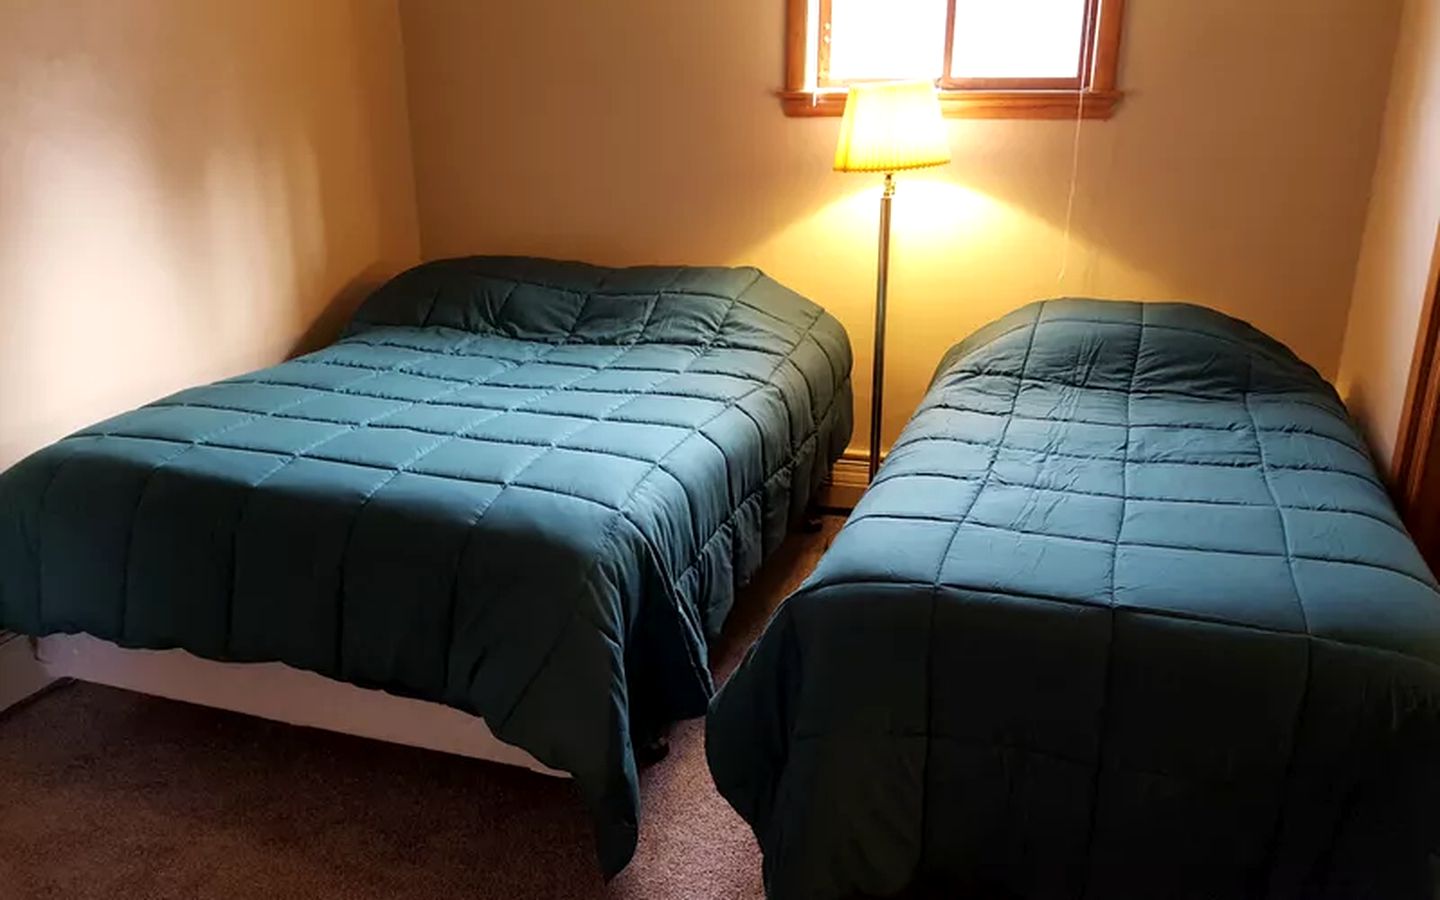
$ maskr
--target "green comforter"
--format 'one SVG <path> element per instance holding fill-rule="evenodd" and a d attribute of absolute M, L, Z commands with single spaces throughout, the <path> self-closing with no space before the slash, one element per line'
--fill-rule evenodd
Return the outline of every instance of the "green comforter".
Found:
<path fill-rule="evenodd" d="M 782 606 L 749 657 L 711 705 L 707 752 L 718 787 L 757 831 L 772 898 L 828 898 L 938 884 L 942 895 L 1041 898 L 1428 898 L 1430 852 L 1440 844 L 1440 597 L 1333 389 L 1286 349 L 1249 326 L 1197 306 L 1053 300 L 1018 310 L 952 349 L 872 486 L 809 581 Z"/>
<path fill-rule="evenodd" d="M 81 631 L 134 648 L 180 648 L 216 661 L 279 661 L 348 682 L 451 705 L 483 717 L 496 735 L 573 776 L 595 813 L 602 866 L 610 874 L 625 866 L 635 846 L 638 805 L 631 725 L 703 714 L 711 692 L 705 641 L 726 617 L 735 590 L 779 542 L 849 438 L 851 412 L 849 344 L 841 326 L 822 309 L 751 269 L 607 269 L 537 260 L 477 258 L 429 263 L 401 275 L 370 297 L 338 344 L 273 368 L 177 394 L 67 437 L 0 475 L 0 626 L 33 635 Z"/>

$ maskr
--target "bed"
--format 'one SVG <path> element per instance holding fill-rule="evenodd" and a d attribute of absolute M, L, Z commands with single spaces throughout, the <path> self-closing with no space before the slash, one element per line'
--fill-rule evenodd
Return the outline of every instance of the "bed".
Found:
<path fill-rule="evenodd" d="M 850 436 L 850 348 L 842 327 L 821 308 L 751 268 L 605 268 L 535 259 L 478 257 L 427 263 L 398 276 L 367 299 L 337 344 L 272 368 L 176 394 L 69 436 L 0 474 L 0 627 L 31 635 L 83 634 L 126 649 L 166 650 L 226 663 L 275 663 L 353 685 L 454 708 L 482 719 L 496 737 L 574 779 L 595 817 L 600 864 L 608 875 L 624 867 L 635 846 L 638 804 L 632 735 L 658 724 L 703 714 L 712 691 L 706 645 L 725 619 L 735 593 L 796 521 Z"/>
<path fill-rule="evenodd" d="M 752 825 L 765 854 L 765 880 L 772 900 L 894 894 L 905 889 L 1029 898 L 1428 897 L 1440 799 L 1440 597 L 1334 390 L 1287 349 L 1246 324 L 1194 305 L 1055 300 L 1022 307 L 953 348 L 871 487 L 811 577 L 783 604 L 750 654 L 713 701 L 707 724 L 707 759 L 720 791 Z"/>

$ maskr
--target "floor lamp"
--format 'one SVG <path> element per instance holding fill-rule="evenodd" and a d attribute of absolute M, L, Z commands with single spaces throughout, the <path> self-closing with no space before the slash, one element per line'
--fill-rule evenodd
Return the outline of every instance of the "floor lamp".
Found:
<path fill-rule="evenodd" d="M 869 481 L 874 480 L 880 462 L 887 288 L 888 282 L 890 224 L 895 172 L 941 165 L 950 162 L 949 146 L 935 87 L 931 82 L 883 82 L 851 85 L 848 94 L 833 166 L 837 171 L 885 173 L 880 213 L 869 459 Z"/>

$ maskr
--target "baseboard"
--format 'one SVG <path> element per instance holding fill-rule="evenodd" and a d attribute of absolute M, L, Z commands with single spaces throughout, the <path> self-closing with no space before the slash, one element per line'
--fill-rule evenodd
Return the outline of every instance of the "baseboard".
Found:
<path fill-rule="evenodd" d="M 867 453 L 847 449 L 833 467 L 829 477 L 821 489 L 817 498 L 817 504 L 824 509 L 852 510 L 869 484 L 869 462 Z"/>
<path fill-rule="evenodd" d="M 7 632 L 0 632 L 0 710 L 7 709 L 47 687 L 54 679 L 34 657 L 30 643 L 26 638 Z"/>

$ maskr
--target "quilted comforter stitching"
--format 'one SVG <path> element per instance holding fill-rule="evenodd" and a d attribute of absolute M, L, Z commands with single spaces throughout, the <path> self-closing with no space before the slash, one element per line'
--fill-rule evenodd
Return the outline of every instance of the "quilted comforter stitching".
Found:
<path fill-rule="evenodd" d="M 1289 896 L 1377 878 L 1405 897 L 1419 886 L 1416 844 L 1435 840 L 1422 808 L 1432 801 L 1440 653 L 1440 599 L 1333 390 L 1284 348 L 1244 324 L 1196 307 L 1051 300 L 1013 313 L 952 350 L 872 487 L 811 579 L 784 606 L 711 710 L 707 750 L 719 788 L 758 831 L 773 897 L 892 893 L 916 878 L 999 883 L 1019 896 Z M 1371 832 L 1399 838 L 1378 851 Z"/>
<path fill-rule="evenodd" d="M 451 704 L 483 716 L 498 735 L 571 772 L 597 815 L 602 866 L 616 872 L 633 852 L 638 807 L 628 723 L 699 714 L 710 691 L 704 635 L 717 629 L 738 587 L 776 544 L 849 437 L 849 344 L 834 318 L 753 270 L 611 269 L 524 259 L 476 258 L 428 264 L 401 275 L 367 301 L 344 338 L 332 347 L 268 370 L 175 395 L 67 438 L 0 475 L 0 624 L 33 634 L 82 630 L 127 646 L 182 649 L 218 659 L 277 660 L 363 685 Z"/>

